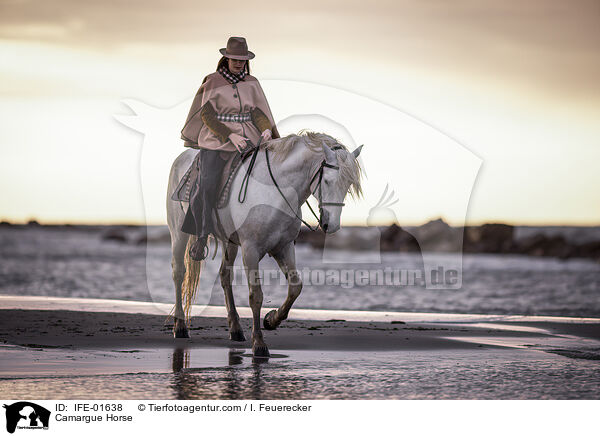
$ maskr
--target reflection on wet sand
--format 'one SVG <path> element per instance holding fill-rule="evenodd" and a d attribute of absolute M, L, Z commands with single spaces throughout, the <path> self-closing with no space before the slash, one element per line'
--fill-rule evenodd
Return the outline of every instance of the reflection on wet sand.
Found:
<path fill-rule="evenodd" d="M 265 386 L 261 366 L 269 362 L 269 358 L 257 358 L 245 353 L 245 350 L 230 349 L 227 355 L 227 367 L 213 368 L 200 367 L 196 368 L 190 366 L 190 350 L 183 348 L 177 348 L 173 350 L 172 363 L 172 368 L 174 375 L 172 386 L 176 393 L 176 398 L 181 400 L 205 398 L 214 395 L 224 399 L 257 399 L 265 397 Z M 244 357 L 253 359 L 251 365 L 244 365 Z M 248 369 L 251 369 L 250 377 L 247 377 Z M 282 355 L 278 357 L 288 357 Z"/>
<path fill-rule="evenodd" d="M 172 364 L 172 369 L 175 374 L 180 371 L 184 368 L 189 368 L 189 351 L 184 348 L 176 348 L 173 353 Z"/>
<path fill-rule="evenodd" d="M 122 350 L 88 350 L 42 349 L 13 346 L 3 348 L 3 378 L 0 382 L 0 397 L 29 400 L 71 398 L 76 399 L 274 399 L 552 399 L 597 399 L 600 379 L 597 362 L 598 348 L 557 347 L 555 343 L 546 353 L 538 347 L 517 348 L 477 346 L 473 349 L 416 350 L 378 352 L 315 350 L 287 350 L 285 355 L 271 354 L 269 361 L 254 361 L 247 349 L 237 349 L 201 347 Z"/>

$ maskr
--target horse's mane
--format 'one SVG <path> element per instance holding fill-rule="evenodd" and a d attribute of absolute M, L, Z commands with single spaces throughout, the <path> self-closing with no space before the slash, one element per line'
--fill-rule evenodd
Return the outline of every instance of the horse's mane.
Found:
<path fill-rule="evenodd" d="M 323 156 L 322 143 L 331 148 L 336 155 L 340 169 L 340 174 L 341 182 L 350 185 L 350 193 L 355 199 L 362 196 L 361 180 L 362 176 L 362 169 L 357 159 L 353 157 L 348 149 L 336 139 L 327 134 L 309 131 L 305 130 L 301 130 L 298 134 L 291 134 L 281 138 L 274 139 L 266 143 L 265 147 L 270 151 L 274 153 L 277 159 L 284 160 L 294 148 L 298 144 L 306 145 L 309 149 L 320 156 Z M 311 174 L 317 171 L 321 161 L 316 159 L 310 169 Z"/>

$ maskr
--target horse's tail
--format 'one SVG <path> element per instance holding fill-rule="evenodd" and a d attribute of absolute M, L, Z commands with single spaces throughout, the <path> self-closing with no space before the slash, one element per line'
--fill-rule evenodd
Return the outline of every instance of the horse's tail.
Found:
<path fill-rule="evenodd" d="M 186 321 L 189 321 L 191 314 L 191 308 L 197 292 L 202 266 L 202 261 L 196 261 L 191 258 L 189 254 L 189 250 L 192 244 L 197 240 L 197 236 L 189 236 L 184 256 L 185 274 L 182 286 L 182 296 Z"/>

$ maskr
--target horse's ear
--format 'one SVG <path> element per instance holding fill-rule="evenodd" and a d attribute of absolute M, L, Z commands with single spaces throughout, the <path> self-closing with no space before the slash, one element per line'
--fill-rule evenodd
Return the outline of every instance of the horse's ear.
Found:
<path fill-rule="evenodd" d="M 324 141 L 322 141 L 322 146 L 325 157 L 326 162 L 331 163 L 333 163 L 337 161 L 336 154 L 326 145 Z"/>
<path fill-rule="evenodd" d="M 361 152 L 362 148 L 365 145 L 363 144 L 361 145 L 355 149 L 352 153 L 355 159 L 358 157 Z"/>

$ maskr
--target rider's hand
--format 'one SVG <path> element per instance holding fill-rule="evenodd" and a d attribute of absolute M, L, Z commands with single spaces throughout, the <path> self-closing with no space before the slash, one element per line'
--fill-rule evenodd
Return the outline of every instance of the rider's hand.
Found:
<path fill-rule="evenodd" d="M 272 133 L 270 129 L 267 129 L 262 132 L 261 137 L 263 142 L 266 141 L 270 141 L 268 140 L 272 139 Z"/>
<path fill-rule="evenodd" d="M 246 142 L 247 138 L 244 137 L 235 133 L 231 133 L 229 136 L 229 139 L 239 152 L 246 148 L 247 144 Z"/>

